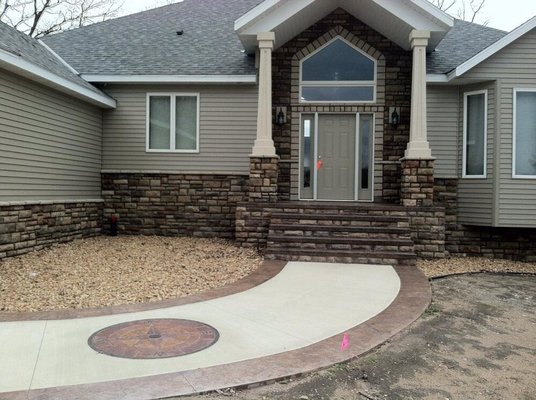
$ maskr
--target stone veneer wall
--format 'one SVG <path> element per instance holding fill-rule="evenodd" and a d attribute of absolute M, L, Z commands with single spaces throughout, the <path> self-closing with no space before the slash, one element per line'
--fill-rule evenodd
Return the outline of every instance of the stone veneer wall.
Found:
<path fill-rule="evenodd" d="M 102 210 L 103 206 L 102 201 L 77 201 L 71 202 L 44 201 L 35 203 L 25 203 L 17 202 L 0 204 L 0 259 L 24 254 L 36 250 L 42 249 L 58 243 L 68 242 L 76 239 L 97 236 L 101 231 Z"/>
<path fill-rule="evenodd" d="M 249 248 L 264 249 L 266 248 L 269 231 L 271 217 L 272 213 L 280 209 L 277 204 L 266 204 L 250 202 L 238 204 L 236 210 L 236 228 L 235 239 L 240 246 Z"/>
<path fill-rule="evenodd" d="M 457 195 L 458 179 L 436 179 L 434 187 L 436 204 L 443 206 L 446 211 L 445 226 L 446 252 L 454 256 L 478 256 L 536 262 L 536 229 L 485 227 L 470 226 L 459 224 L 457 218 Z"/>
<path fill-rule="evenodd" d="M 249 191 L 249 197 L 250 201 L 276 202 L 278 198 L 278 188 L 277 184 L 278 178 L 278 157 L 250 157 Z"/>
<path fill-rule="evenodd" d="M 411 207 L 418 206 L 431 207 L 434 203 L 434 160 L 414 160 L 402 159 L 401 194 L 401 203 L 405 206 Z"/>
<path fill-rule="evenodd" d="M 412 239 L 415 245 L 415 252 L 419 258 L 444 258 L 446 255 L 445 209 L 442 207 L 404 207 L 409 218 L 412 235 Z"/>
<path fill-rule="evenodd" d="M 376 165 L 376 198 L 388 202 L 398 203 L 400 198 L 400 160 L 403 156 L 409 139 L 409 132 L 412 55 L 341 9 L 338 9 L 303 32 L 273 53 L 273 107 L 287 107 L 287 123 L 282 127 L 274 126 L 273 133 L 275 145 L 280 158 L 279 177 L 279 199 L 286 200 L 297 197 L 297 191 L 299 175 L 298 159 L 299 155 L 299 114 L 307 112 L 372 112 L 376 114 L 376 149 L 375 153 Z M 354 42 L 378 59 L 378 103 L 369 105 L 319 104 L 311 105 L 299 103 L 299 60 L 325 42 L 326 38 L 338 34 Z M 396 129 L 389 125 L 389 107 L 400 107 L 401 122 Z"/>
<path fill-rule="evenodd" d="M 119 232 L 126 234 L 161 235 L 165 236 L 182 235 L 208 237 L 234 238 L 236 204 L 248 200 L 248 177 L 239 175 L 181 174 L 155 173 L 102 173 L 102 183 L 104 204 L 104 228 L 108 230 L 111 215 L 119 216 Z"/>

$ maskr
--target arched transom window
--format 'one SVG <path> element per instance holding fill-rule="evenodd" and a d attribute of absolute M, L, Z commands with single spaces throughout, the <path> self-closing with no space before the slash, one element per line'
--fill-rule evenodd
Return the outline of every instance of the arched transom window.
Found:
<path fill-rule="evenodd" d="M 376 90 L 376 60 L 341 37 L 336 37 L 325 45 L 302 60 L 300 67 L 300 101 L 318 103 L 370 103 L 375 102 Z"/>

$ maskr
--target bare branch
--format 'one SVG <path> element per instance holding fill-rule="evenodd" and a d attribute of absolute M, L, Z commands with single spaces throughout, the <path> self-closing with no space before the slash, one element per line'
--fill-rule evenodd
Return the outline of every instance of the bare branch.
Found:
<path fill-rule="evenodd" d="M 433 4 L 440 9 L 453 15 L 462 20 L 474 22 L 480 17 L 485 6 L 487 0 L 428 0 Z M 482 25 L 487 25 L 489 22 L 489 20 L 485 20 Z"/>
<path fill-rule="evenodd" d="M 456 0 L 432 0 L 430 1 L 440 9 L 446 12 L 450 9 L 456 4 Z"/>
<path fill-rule="evenodd" d="M 117 16 L 122 8 L 124 0 L 0 0 L 0 21 L 4 22 L 34 37 L 41 37 L 56 32 L 74 28 L 105 20 Z"/>
<path fill-rule="evenodd" d="M 475 22 L 476 18 L 483 8 L 486 0 L 471 0 L 470 3 L 470 7 L 472 11 L 472 16 L 470 22 Z"/>

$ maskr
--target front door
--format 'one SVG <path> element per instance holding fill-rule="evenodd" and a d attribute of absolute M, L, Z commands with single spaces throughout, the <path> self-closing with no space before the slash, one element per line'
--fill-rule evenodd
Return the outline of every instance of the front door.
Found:
<path fill-rule="evenodd" d="M 314 200 L 349 201 L 372 201 L 373 185 L 373 126 L 374 118 L 373 114 L 302 114 L 300 149 L 300 198 Z"/>
<path fill-rule="evenodd" d="M 317 170 L 317 198 L 320 200 L 354 200 L 355 196 L 355 152 L 356 130 L 356 119 L 355 115 L 322 114 L 318 118 L 318 131 Z"/>

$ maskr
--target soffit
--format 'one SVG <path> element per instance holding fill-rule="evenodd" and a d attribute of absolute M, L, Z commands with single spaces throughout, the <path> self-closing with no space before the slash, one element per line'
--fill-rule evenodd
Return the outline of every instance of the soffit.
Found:
<path fill-rule="evenodd" d="M 254 53 L 257 44 L 256 35 L 261 32 L 273 31 L 276 35 L 276 48 L 281 46 L 318 21 L 322 19 L 338 8 L 342 8 L 375 30 L 406 50 L 410 49 L 409 35 L 412 30 L 428 30 L 431 34 L 428 50 L 432 51 L 443 38 L 453 25 L 453 20 L 434 7 L 424 6 L 421 0 L 267 0 L 236 21 L 235 29 L 248 53 Z"/>

